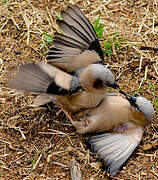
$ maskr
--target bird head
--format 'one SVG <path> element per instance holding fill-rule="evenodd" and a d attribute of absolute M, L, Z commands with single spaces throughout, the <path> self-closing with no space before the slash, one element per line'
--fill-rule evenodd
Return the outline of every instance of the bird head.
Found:
<path fill-rule="evenodd" d="M 119 88 L 119 87 L 116 81 L 115 82 L 115 78 L 111 71 L 105 66 L 100 64 L 91 64 L 90 67 L 91 65 L 91 69 L 93 73 L 94 78 L 95 78 L 102 81 L 102 84 L 105 86 L 111 87 L 115 89 Z"/>
<path fill-rule="evenodd" d="M 141 97 L 135 97 L 127 94 L 122 91 L 119 92 L 122 93 L 124 95 L 131 105 L 132 106 L 138 111 L 142 112 L 147 120 L 152 120 L 152 119 L 154 115 L 154 109 L 152 103 L 145 98 Z"/>

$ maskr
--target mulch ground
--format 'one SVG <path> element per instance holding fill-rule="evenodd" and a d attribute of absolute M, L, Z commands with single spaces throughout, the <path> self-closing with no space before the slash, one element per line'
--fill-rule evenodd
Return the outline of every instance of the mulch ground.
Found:
<path fill-rule="evenodd" d="M 73 158 L 79 163 L 84 180 L 94 179 L 96 180 L 108 178 L 102 164 L 94 154 L 90 152 L 86 144 L 87 136 L 82 136 L 76 133 L 69 121 L 59 107 L 50 104 L 44 107 L 33 108 L 30 105 L 36 95 L 20 92 L 7 88 L 7 83 L 15 70 L 17 65 L 26 62 L 45 61 L 45 54 L 49 45 L 41 49 L 39 46 L 45 42 L 43 32 L 51 34 L 59 30 L 56 23 L 57 18 L 55 12 L 59 13 L 69 5 L 77 3 L 77 4 L 91 21 L 94 22 L 100 13 L 102 15 L 101 19 L 105 26 L 105 30 L 100 42 L 103 44 L 102 39 L 111 39 L 115 34 L 125 40 L 120 47 L 113 47 L 114 55 L 105 57 L 105 64 L 109 64 L 109 68 L 113 71 L 122 89 L 126 92 L 145 97 L 153 102 L 155 110 L 155 115 L 151 123 L 146 127 L 143 139 L 134 153 L 121 170 L 113 179 L 121 179 L 125 180 L 132 179 L 147 179 L 151 180 L 158 179 L 158 150 L 156 145 L 158 140 L 158 118 L 156 101 L 158 97 L 158 51 L 150 50 L 141 50 L 140 46 L 148 46 L 158 48 L 158 4 L 157 0 L 131 0 L 127 1 L 111 0 L 97 0 L 99 1 L 87 0 L 83 1 L 75 0 L 68 1 L 52 0 L 41 0 L 37 1 L 29 0 L 18 1 L 14 0 L 7 1 L 1 0 L 0 5 L 0 101 L 0 180 L 21 179 L 29 180 L 30 179 L 60 179 L 70 179 L 70 173 L 69 164 Z M 151 145 L 151 142 L 155 143 L 154 149 Z"/>

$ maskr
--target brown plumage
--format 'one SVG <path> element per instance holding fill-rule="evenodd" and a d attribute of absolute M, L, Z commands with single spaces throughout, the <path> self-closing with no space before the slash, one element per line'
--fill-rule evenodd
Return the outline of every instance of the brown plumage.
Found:
<path fill-rule="evenodd" d="M 31 92 L 39 93 L 40 94 L 35 100 L 33 105 L 39 106 L 49 102 L 53 100 L 56 103 L 61 104 L 63 108 L 67 111 L 68 114 L 74 113 L 86 108 L 87 109 L 96 107 L 106 96 L 107 86 L 111 85 L 115 85 L 115 80 L 113 75 L 110 70 L 103 66 L 98 64 L 91 64 L 86 67 L 82 71 L 79 76 L 74 76 L 67 73 L 49 64 L 40 62 L 42 63 L 33 63 L 35 64 L 30 63 L 19 66 L 18 71 L 12 79 L 10 83 L 10 87 L 20 90 Z"/>
<path fill-rule="evenodd" d="M 130 122 L 143 127 L 147 121 L 147 120 L 143 114 L 135 109 L 134 107 L 130 105 L 129 101 L 120 95 L 108 95 L 101 103 L 98 107 L 88 110 L 84 110 L 87 111 L 83 113 L 83 111 L 80 113 L 76 114 L 76 116 L 82 117 L 82 114 L 87 114 L 87 116 L 85 120 L 81 121 L 74 121 L 73 125 L 76 127 L 78 133 L 82 134 L 89 133 L 100 133 L 109 131 L 113 131 L 115 129 L 120 125 L 127 122 Z M 87 121 L 87 123 L 84 122 Z"/>

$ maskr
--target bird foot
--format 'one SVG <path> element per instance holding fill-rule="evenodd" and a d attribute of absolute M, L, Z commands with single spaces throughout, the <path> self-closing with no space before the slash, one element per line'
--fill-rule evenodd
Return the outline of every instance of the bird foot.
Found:
<path fill-rule="evenodd" d="M 73 125 L 73 120 L 67 111 L 63 109 L 62 105 L 57 105 L 62 109 L 58 111 L 60 112 L 57 113 L 57 117 L 60 113 L 61 112 L 63 112 Z"/>
<path fill-rule="evenodd" d="M 82 130 L 86 128 L 89 124 L 90 123 L 87 118 L 83 118 L 79 120 L 72 121 L 72 125 L 76 128 L 77 132 L 81 134 L 85 134 L 81 132 L 83 131 Z"/>

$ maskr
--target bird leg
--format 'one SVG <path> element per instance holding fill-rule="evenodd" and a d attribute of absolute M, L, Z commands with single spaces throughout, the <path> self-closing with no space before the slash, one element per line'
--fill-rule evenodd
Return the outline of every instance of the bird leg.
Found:
<path fill-rule="evenodd" d="M 71 115 L 70 117 L 70 115 L 63 107 L 61 104 L 58 104 L 58 105 L 61 109 L 58 113 L 57 115 L 62 111 L 70 121 L 72 124 L 76 129 L 76 130 L 80 130 L 86 127 L 90 124 L 90 120 L 88 118 L 84 117 L 82 117 L 82 116 L 78 118 L 74 116 Z"/>
<path fill-rule="evenodd" d="M 73 120 L 69 114 L 63 107 L 61 104 L 58 104 L 58 107 L 62 108 L 61 109 L 57 114 L 57 115 L 62 111 L 70 121 L 73 125 Z"/>
<path fill-rule="evenodd" d="M 66 116 L 70 121 L 73 125 L 73 120 L 69 114 L 66 110 L 62 109 L 62 110 Z"/>

